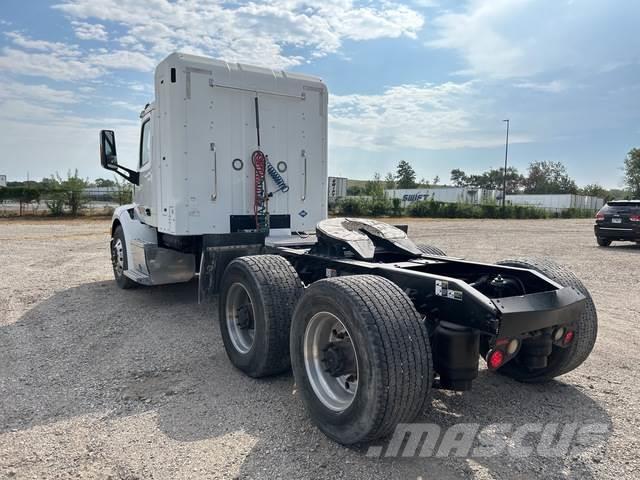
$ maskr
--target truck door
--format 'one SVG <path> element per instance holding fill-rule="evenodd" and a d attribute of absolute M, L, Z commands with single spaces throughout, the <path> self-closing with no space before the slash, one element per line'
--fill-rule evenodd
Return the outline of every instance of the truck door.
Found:
<path fill-rule="evenodd" d="M 138 206 L 138 212 L 143 220 L 148 224 L 155 225 L 154 219 L 157 218 L 153 202 L 154 194 L 152 166 L 153 140 L 153 124 L 151 114 L 144 117 L 141 127 L 139 151 L 138 170 L 140 175 L 139 179 L 140 183 L 135 189 L 135 202 Z"/>

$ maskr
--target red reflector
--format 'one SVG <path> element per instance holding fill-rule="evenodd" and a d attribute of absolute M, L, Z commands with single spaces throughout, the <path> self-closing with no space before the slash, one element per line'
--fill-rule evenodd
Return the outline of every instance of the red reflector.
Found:
<path fill-rule="evenodd" d="M 629 218 L 630 221 L 633 222 L 640 222 L 640 215 L 631 215 Z"/>
<path fill-rule="evenodd" d="M 500 350 L 494 350 L 489 353 L 487 361 L 488 365 L 490 369 L 497 369 L 503 364 L 505 357 L 504 353 Z"/>
<path fill-rule="evenodd" d="M 573 331 L 567 331 L 564 336 L 563 339 L 563 344 L 567 345 L 571 343 L 574 338 L 574 334 L 575 335 Z"/>

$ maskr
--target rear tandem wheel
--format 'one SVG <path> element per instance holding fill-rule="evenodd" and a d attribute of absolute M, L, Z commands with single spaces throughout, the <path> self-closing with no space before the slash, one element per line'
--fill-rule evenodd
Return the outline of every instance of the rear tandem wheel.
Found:
<path fill-rule="evenodd" d="M 342 444 L 349 444 L 376 439 L 392 433 L 397 424 L 412 421 L 423 409 L 433 381 L 432 359 L 427 331 L 411 301 L 397 285 L 382 277 L 371 275 L 355 275 L 319 280 L 309 287 L 296 307 L 291 328 L 291 361 L 297 389 L 313 421 L 326 435 Z"/>

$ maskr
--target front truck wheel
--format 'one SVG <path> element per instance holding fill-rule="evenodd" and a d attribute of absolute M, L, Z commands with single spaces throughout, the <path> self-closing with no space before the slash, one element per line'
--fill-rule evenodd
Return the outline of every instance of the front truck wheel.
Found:
<path fill-rule="evenodd" d="M 232 364 L 246 374 L 256 378 L 280 373 L 290 368 L 289 335 L 292 313 L 296 303 L 302 292 L 303 286 L 296 272 L 286 259 L 277 255 L 258 255 L 238 258 L 229 263 L 223 275 L 219 298 L 219 319 L 221 333 L 226 352 Z"/>
<path fill-rule="evenodd" d="M 547 366 L 541 369 L 530 369 L 518 360 L 517 356 L 497 371 L 519 381 L 530 383 L 538 383 L 548 381 L 558 376 L 572 371 L 585 361 L 593 349 L 597 335 L 597 315 L 594 303 L 586 287 L 569 269 L 550 260 L 539 258 L 532 259 L 526 258 L 522 259 L 505 260 L 497 263 L 503 265 L 529 269 L 537 271 L 565 287 L 573 287 L 585 295 L 587 300 L 584 312 L 574 323 L 575 331 L 575 336 L 570 346 L 563 348 L 554 345 L 552 352 L 548 358 Z"/>
<path fill-rule="evenodd" d="M 392 433 L 397 424 L 412 421 L 423 409 L 433 381 L 432 359 L 427 331 L 411 301 L 400 288 L 390 281 L 381 277 L 369 275 L 356 275 L 320 280 L 309 287 L 295 309 L 291 329 L 291 361 L 297 389 L 314 423 L 329 437 L 342 444 L 349 444 L 376 439 Z"/>
<path fill-rule="evenodd" d="M 128 289 L 135 288 L 138 284 L 127 277 L 124 273 L 128 267 L 126 242 L 122 226 L 118 225 L 114 230 L 111 241 L 111 257 L 114 275 L 116 283 L 121 289 Z"/>

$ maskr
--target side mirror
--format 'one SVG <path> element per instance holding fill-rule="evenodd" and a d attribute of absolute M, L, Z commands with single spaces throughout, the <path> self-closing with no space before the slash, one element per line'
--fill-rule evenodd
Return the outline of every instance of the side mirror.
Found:
<path fill-rule="evenodd" d="M 113 170 L 117 169 L 118 165 L 114 130 L 100 130 L 100 156 L 101 166 L 106 169 Z"/>
<path fill-rule="evenodd" d="M 115 137 L 114 131 L 110 130 L 101 130 L 99 135 L 100 149 L 100 161 L 103 168 L 113 171 L 135 185 L 139 185 L 139 173 L 118 164 Z"/>

